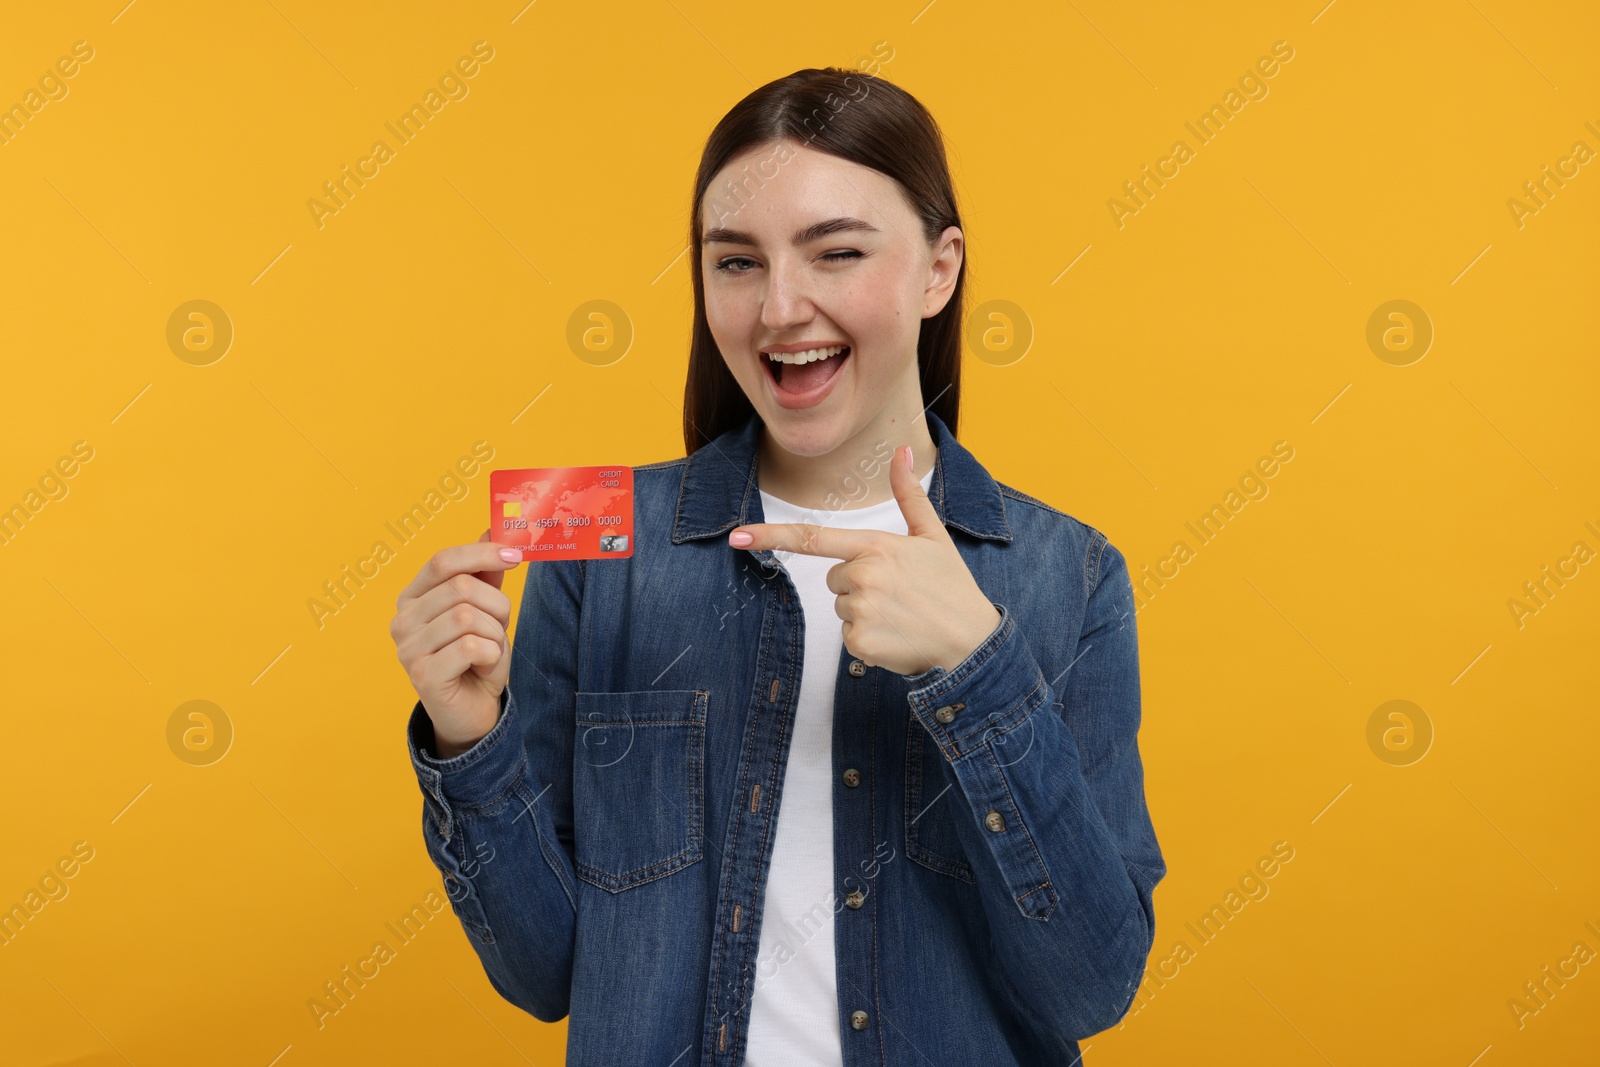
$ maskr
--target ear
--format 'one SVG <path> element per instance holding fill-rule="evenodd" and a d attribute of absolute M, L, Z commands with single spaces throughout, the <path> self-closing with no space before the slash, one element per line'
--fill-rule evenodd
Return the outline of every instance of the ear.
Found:
<path fill-rule="evenodd" d="M 929 268 L 929 282 L 924 292 L 922 318 L 930 318 L 940 313 L 949 301 L 959 277 L 964 255 L 964 237 L 960 227 L 950 226 L 938 238 L 931 249 L 932 257 Z"/>

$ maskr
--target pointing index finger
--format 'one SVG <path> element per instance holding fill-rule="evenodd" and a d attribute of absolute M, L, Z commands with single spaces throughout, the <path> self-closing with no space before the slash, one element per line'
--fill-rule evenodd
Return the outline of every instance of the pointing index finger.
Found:
<path fill-rule="evenodd" d="M 862 554 L 880 534 L 876 531 L 833 528 L 811 523 L 760 523 L 738 527 L 729 534 L 729 545 L 754 551 L 770 549 L 847 560 Z"/>

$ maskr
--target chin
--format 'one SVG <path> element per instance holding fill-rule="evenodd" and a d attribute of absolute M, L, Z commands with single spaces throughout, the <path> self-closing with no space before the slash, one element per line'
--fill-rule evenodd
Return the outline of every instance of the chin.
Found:
<path fill-rule="evenodd" d="M 850 435 L 844 421 L 838 417 L 815 419 L 796 419 L 795 412 L 779 409 L 772 417 L 763 414 L 763 421 L 774 443 L 790 454 L 806 457 L 818 457 L 833 453 Z"/>

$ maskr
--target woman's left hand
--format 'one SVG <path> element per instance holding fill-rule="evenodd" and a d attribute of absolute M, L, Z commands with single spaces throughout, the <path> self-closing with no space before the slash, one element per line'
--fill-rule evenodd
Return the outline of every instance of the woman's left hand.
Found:
<path fill-rule="evenodd" d="M 858 659 L 909 677 L 937 666 L 951 670 L 975 650 L 1000 624 L 1001 614 L 976 583 L 911 467 L 911 449 L 905 446 L 891 467 L 891 486 L 908 526 L 907 536 L 880 531 L 832 528 L 810 523 L 765 523 L 742 526 L 729 533 L 730 546 L 753 550 L 771 549 L 840 559 L 827 573 L 827 588 L 838 595 L 834 607 L 842 622 L 843 645 Z"/>

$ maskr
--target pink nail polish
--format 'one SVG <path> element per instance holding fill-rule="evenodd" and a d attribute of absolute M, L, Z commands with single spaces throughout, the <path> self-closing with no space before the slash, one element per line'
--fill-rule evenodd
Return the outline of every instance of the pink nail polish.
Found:
<path fill-rule="evenodd" d="M 519 562 L 522 558 L 522 554 L 520 550 L 510 547 L 500 548 L 499 554 L 502 559 L 507 562 Z"/>

